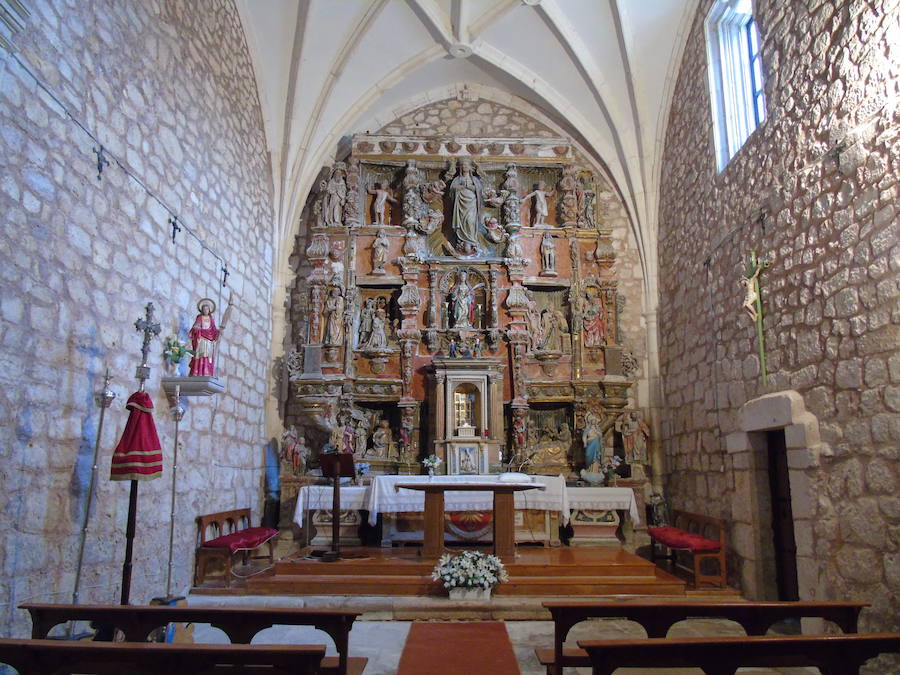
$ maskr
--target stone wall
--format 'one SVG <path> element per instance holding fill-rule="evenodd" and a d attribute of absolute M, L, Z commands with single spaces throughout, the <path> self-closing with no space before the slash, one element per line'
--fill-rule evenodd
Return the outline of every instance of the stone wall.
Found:
<path fill-rule="evenodd" d="M 900 567 L 896 534 L 900 531 L 900 499 L 896 495 L 898 442 L 900 438 L 900 321 L 898 285 L 900 242 L 897 214 L 898 88 L 900 41 L 896 2 L 754 2 L 762 40 L 768 118 L 720 174 L 716 171 L 703 21 L 711 1 L 699 7 L 681 64 L 667 131 L 660 203 L 660 357 L 665 407 L 663 424 L 669 501 L 673 506 L 729 518 L 746 509 L 733 502 L 741 472 L 727 452 L 724 437 L 739 430 L 739 409 L 748 401 L 771 391 L 796 390 L 818 422 L 822 443 L 802 473 L 811 488 L 805 496 L 813 525 L 811 538 L 798 541 L 798 554 L 814 560 L 820 598 L 867 600 L 874 606 L 863 614 L 862 629 L 896 629 Z M 770 386 L 761 385 L 755 326 L 741 308 L 744 294 L 739 281 L 751 249 L 771 261 L 761 280 Z M 733 521 L 734 549 L 745 550 L 753 530 Z M 742 558 L 736 554 L 734 579 L 740 579 Z"/>
<path fill-rule="evenodd" d="M 118 398 L 105 416 L 80 595 L 81 602 L 118 603 L 129 485 L 108 481 L 111 454 L 127 419 L 124 402 L 137 385 L 133 378 L 142 342 L 133 325 L 149 300 L 155 303 L 163 337 L 177 331 L 184 337 L 194 318 L 196 300 L 207 295 L 223 305 L 228 293 L 234 292 L 234 310 L 221 343 L 220 373 L 227 393 L 189 401 L 181 427 L 175 529 L 174 592 L 183 593 L 191 585 L 196 515 L 250 505 L 259 519 L 264 456 L 263 403 L 267 385 L 271 314 L 271 178 L 253 72 L 236 9 L 230 0 L 118 2 L 114 0 L 31 0 L 31 18 L 15 41 L 18 57 L 103 144 L 229 264 L 228 287 L 220 292 L 218 263 L 183 231 L 172 242 L 167 213 L 113 162 L 98 181 L 93 141 L 80 131 L 7 53 L 0 56 L 0 205 L 6 224 L 0 236 L 0 466 L 0 508 L 5 515 L 0 554 L 2 564 L 0 634 L 26 636 L 30 621 L 15 606 L 25 601 L 70 602 L 74 585 L 75 565 L 99 416 L 92 399 L 108 366 Z M 173 434 L 170 406 L 158 382 L 163 370 L 160 340 L 152 342 L 148 388 L 156 407 L 156 422 L 166 459 L 163 478 L 140 485 L 131 601 L 140 605 L 165 592 Z"/>

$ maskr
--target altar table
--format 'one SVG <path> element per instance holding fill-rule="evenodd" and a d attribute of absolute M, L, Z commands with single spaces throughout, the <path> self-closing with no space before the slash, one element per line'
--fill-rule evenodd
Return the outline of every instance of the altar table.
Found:
<path fill-rule="evenodd" d="M 633 490 L 628 487 L 571 487 L 567 489 L 569 507 L 573 510 L 594 511 L 627 510 L 633 524 L 639 524 L 641 521 L 638 507 Z"/>
<path fill-rule="evenodd" d="M 370 524 L 375 525 L 379 513 L 424 512 L 425 496 L 421 491 L 406 489 L 397 490 L 395 486 L 400 483 L 497 483 L 497 474 L 483 475 L 443 475 L 430 477 L 426 475 L 380 475 L 375 477 L 370 489 L 368 506 Z M 533 475 L 528 485 L 542 485 L 545 489 L 539 492 L 531 491 L 516 493 L 514 501 L 515 509 L 532 509 L 558 512 L 561 524 L 567 524 L 569 519 L 569 504 L 565 482 L 562 476 Z M 490 511 L 493 506 L 492 494 L 486 492 L 448 491 L 445 495 L 445 511 Z"/>
<path fill-rule="evenodd" d="M 497 557 L 508 560 L 515 557 L 514 526 L 513 522 L 514 506 L 513 494 L 527 490 L 546 490 L 544 486 L 536 482 L 522 483 L 502 482 L 495 479 L 490 482 L 435 481 L 431 482 L 404 482 L 394 484 L 397 491 L 405 489 L 424 492 L 425 498 L 424 514 L 425 522 L 424 543 L 422 551 L 422 558 L 438 558 L 444 551 L 444 533 L 445 494 L 454 491 L 485 493 L 490 492 L 493 496 L 494 536 L 494 553 Z"/>
<path fill-rule="evenodd" d="M 333 488 L 329 486 L 308 485 L 301 488 L 298 494 L 293 521 L 302 528 L 306 510 L 331 510 L 333 503 Z M 345 510 L 360 510 L 368 508 L 368 488 L 357 486 L 342 486 L 340 490 L 340 509 Z"/>

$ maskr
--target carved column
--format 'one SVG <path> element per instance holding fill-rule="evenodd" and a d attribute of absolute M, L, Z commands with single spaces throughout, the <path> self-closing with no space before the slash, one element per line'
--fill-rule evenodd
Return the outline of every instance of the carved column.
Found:
<path fill-rule="evenodd" d="M 441 456 L 444 452 L 438 452 L 439 442 L 445 440 L 445 424 L 446 376 L 444 372 L 436 370 L 435 375 L 435 397 L 432 404 L 434 408 L 431 416 L 434 421 L 434 428 L 432 429 L 431 438 L 433 445 L 432 452 Z"/>
<path fill-rule="evenodd" d="M 581 338 L 583 326 L 583 313 L 580 290 L 581 270 L 579 253 L 580 249 L 578 239 L 573 237 L 570 241 L 570 258 L 572 266 L 572 278 L 569 293 L 569 302 L 572 315 L 571 327 L 572 349 L 572 380 L 580 380 L 582 371 L 582 361 Z"/>
<path fill-rule="evenodd" d="M 525 383 L 524 366 L 529 336 L 527 328 L 526 314 L 528 305 L 528 298 L 523 287 L 517 280 L 510 289 L 506 302 L 506 306 L 511 318 L 507 334 L 511 352 L 513 369 L 513 405 L 527 405 L 527 391 Z"/>
<path fill-rule="evenodd" d="M 417 329 L 417 320 L 421 299 L 418 287 L 415 282 L 418 277 L 417 267 L 415 271 L 404 267 L 404 278 L 406 282 L 402 288 L 398 303 L 402 316 L 401 327 L 397 334 L 401 344 L 402 401 L 414 401 L 412 390 L 413 362 L 422 333 Z"/>
<path fill-rule="evenodd" d="M 427 319 L 428 325 L 425 335 L 426 344 L 430 352 L 436 351 L 438 344 L 438 300 L 437 277 L 437 270 L 433 269 L 428 269 L 429 291 L 429 305 Z"/>
<path fill-rule="evenodd" d="M 489 422 L 490 439 L 503 443 L 503 429 L 504 431 L 502 402 L 503 392 L 503 368 L 501 365 L 498 372 L 492 372 L 488 374 L 489 384 L 489 393 L 491 405 L 491 416 Z"/>
<path fill-rule="evenodd" d="M 348 167 L 346 177 L 347 193 L 343 211 L 343 217 L 344 225 L 348 227 L 356 227 L 360 225 L 359 211 L 360 199 L 359 187 L 360 181 L 360 173 L 359 160 L 356 158 L 350 158 L 348 162 Z M 355 261 L 355 256 L 351 256 L 350 260 Z"/>

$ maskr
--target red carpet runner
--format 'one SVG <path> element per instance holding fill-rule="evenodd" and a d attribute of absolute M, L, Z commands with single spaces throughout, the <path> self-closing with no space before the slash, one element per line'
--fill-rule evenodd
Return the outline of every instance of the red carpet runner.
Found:
<path fill-rule="evenodd" d="M 519 675 L 520 671 L 504 622 L 470 622 L 447 623 L 439 622 L 412 623 L 400 660 L 398 675 Z"/>

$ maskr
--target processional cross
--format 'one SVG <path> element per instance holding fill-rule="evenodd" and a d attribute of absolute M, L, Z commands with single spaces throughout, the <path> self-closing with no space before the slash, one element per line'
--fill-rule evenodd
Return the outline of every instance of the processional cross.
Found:
<path fill-rule="evenodd" d="M 143 333 L 143 339 L 141 351 L 142 355 L 141 363 L 136 370 L 135 376 L 140 382 L 140 390 L 143 391 L 145 381 L 150 377 L 150 369 L 147 364 L 148 355 L 152 338 L 159 335 L 161 328 L 159 323 L 153 321 L 154 306 L 150 301 L 145 308 L 145 317 L 137 319 L 134 324 L 136 330 Z"/>
<path fill-rule="evenodd" d="M 760 372 L 763 385 L 767 385 L 767 372 L 763 326 L 763 316 L 760 293 L 759 280 L 760 273 L 770 265 L 766 262 L 759 260 L 755 251 L 751 251 L 749 255 L 749 264 L 747 270 L 741 278 L 741 283 L 744 287 L 745 293 L 743 307 L 756 325 L 759 349 L 760 363 Z"/>

